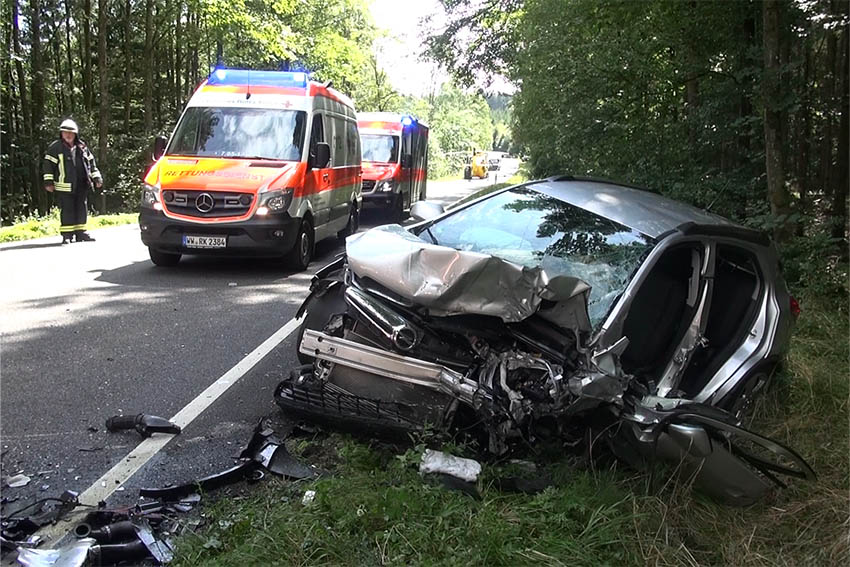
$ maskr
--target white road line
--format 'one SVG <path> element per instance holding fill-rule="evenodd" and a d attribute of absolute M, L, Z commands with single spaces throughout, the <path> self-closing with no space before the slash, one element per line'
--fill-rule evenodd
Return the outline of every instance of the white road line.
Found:
<path fill-rule="evenodd" d="M 171 420 L 182 428 L 187 426 L 277 346 L 296 330 L 300 323 L 300 319 L 292 319 L 257 347 L 177 413 Z M 101 501 L 106 500 L 119 487 L 150 460 L 153 456 L 172 440 L 175 436 L 163 434 L 154 434 L 142 442 L 126 456 L 80 495 L 79 500 L 81 504 L 95 506 Z M 50 541 L 57 539 L 65 534 L 68 528 L 65 521 L 39 530 L 38 534 Z"/>

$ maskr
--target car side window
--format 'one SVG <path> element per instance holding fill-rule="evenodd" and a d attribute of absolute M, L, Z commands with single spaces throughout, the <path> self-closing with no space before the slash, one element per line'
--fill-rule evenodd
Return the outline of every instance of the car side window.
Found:
<path fill-rule="evenodd" d="M 317 145 L 320 142 L 324 142 L 324 128 L 322 114 L 315 114 L 313 117 L 310 139 L 309 153 L 311 157 L 315 157 L 316 153 Z"/>

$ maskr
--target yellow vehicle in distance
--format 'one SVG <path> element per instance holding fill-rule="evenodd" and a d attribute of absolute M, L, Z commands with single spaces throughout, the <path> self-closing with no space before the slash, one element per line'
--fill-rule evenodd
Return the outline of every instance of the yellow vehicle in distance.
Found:
<path fill-rule="evenodd" d="M 502 159 L 509 157 L 508 152 L 492 151 L 480 151 L 474 153 L 471 159 L 464 169 L 464 179 L 481 178 L 486 178 L 490 172 L 499 172 Z"/>

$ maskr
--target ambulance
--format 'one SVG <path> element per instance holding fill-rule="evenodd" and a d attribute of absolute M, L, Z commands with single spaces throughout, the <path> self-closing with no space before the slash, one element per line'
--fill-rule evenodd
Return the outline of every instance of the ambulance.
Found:
<path fill-rule="evenodd" d="M 305 270 L 312 258 L 315 242 L 328 237 L 344 237 L 357 231 L 362 204 L 360 139 L 352 100 L 327 85 L 309 80 L 307 73 L 217 69 L 194 92 L 169 140 L 159 137 L 154 144 L 155 162 L 144 178 L 139 220 L 142 242 L 148 247 L 151 261 L 158 266 L 175 266 L 184 254 L 282 257 L 294 270 Z"/>
<path fill-rule="evenodd" d="M 358 113 L 358 125 L 362 150 L 363 198 L 365 203 L 373 203 L 388 209 L 394 222 L 402 220 L 413 203 L 426 198 L 428 151 L 428 126 L 412 116 L 386 112 Z"/>

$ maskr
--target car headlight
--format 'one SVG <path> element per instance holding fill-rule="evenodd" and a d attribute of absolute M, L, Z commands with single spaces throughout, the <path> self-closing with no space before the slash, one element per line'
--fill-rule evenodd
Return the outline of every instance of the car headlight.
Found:
<path fill-rule="evenodd" d="M 141 207 L 148 208 L 159 210 L 163 209 L 162 208 L 159 197 L 159 188 L 155 186 L 144 183 L 143 186 L 143 190 L 141 196 Z"/>
<path fill-rule="evenodd" d="M 292 201 L 294 194 L 294 188 L 288 188 L 284 189 L 271 191 L 261 194 L 256 214 L 262 216 L 271 213 L 278 213 L 285 212 L 289 207 Z"/>
<path fill-rule="evenodd" d="M 381 181 L 376 184 L 375 191 L 380 192 L 390 192 L 394 191 L 395 187 L 395 181 L 390 179 L 391 180 L 387 180 Z"/>

